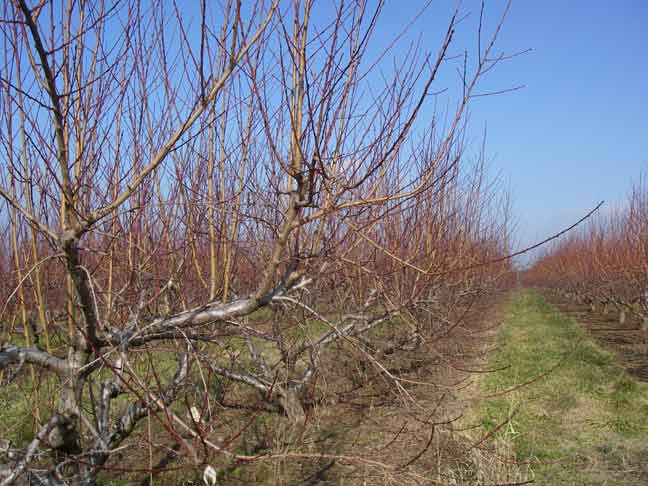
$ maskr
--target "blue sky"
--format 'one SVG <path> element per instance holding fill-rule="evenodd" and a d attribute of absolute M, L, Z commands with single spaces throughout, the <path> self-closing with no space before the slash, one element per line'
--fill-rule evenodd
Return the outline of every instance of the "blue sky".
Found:
<path fill-rule="evenodd" d="M 633 180 L 637 180 L 642 170 L 648 169 L 648 0 L 542 0 L 514 0 L 499 38 L 496 51 L 510 53 L 531 49 L 528 53 L 501 64 L 484 79 L 479 92 L 500 90 L 525 84 L 525 89 L 499 96 L 474 99 L 470 113 L 470 154 L 474 156 L 481 146 L 481 134 L 487 130 L 487 155 L 493 174 L 498 174 L 512 189 L 520 245 L 529 245 L 572 224 L 604 199 L 609 207 L 622 205 Z M 424 14 L 418 17 L 396 48 L 389 53 L 372 76 L 379 81 L 381 71 L 389 77 L 399 54 L 415 42 L 422 56 L 428 51 L 436 55 L 453 9 L 458 5 L 463 14 L 470 14 L 457 28 L 451 55 L 461 54 L 465 48 L 474 53 L 481 0 L 433 0 Z M 420 10 L 425 0 L 385 0 L 386 4 L 370 48 L 376 55 L 398 35 Z M 432 90 L 448 88 L 448 92 L 429 102 L 421 118 L 423 123 L 431 118 L 435 103 L 440 111 L 454 108 L 458 80 L 455 61 L 448 63 Z M 507 0 L 486 0 L 485 33 L 491 33 L 501 16 Z M 325 23 L 330 20 L 332 4 L 327 0 L 316 2 L 316 19 Z M 370 10 L 377 0 L 369 0 Z"/>
<path fill-rule="evenodd" d="M 470 154 L 474 156 L 481 146 L 481 135 L 487 130 L 487 155 L 493 174 L 498 174 L 511 188 L 520 244 L 527 245 L 542 239 L 572 224 L 603 200 L 611 207 L 622 205 L 633 180 L 637 180 L 642 170 L 648 169 L 648 0 L 514 0 L 497 43 L 497 52 L 511 53 L 532 49 L 528 53 L 501 64 L 484 79 L 479 92 L 500 90 L 525 84 L 525 89 L 499 96 L 474 99 L 470 113 Z M 436 54 L 445 33 L 449 17 L 456 6 L 468 17 L 458 26 L 450 54 L 457 55 L 467 49 L 474 55 L 481 0 L 433 0 L 422 16 L 416 17 L 425 0 L 385 0 L 385 7 L 369 50 L 377 56 L 412 19 L 416 20 L 396 47 L 383 60 L 372 78 L 379 82 L 381 72 L 389 76 L 399 55 L 415 42 L 422 56 L 426 51 Z M 448 63 L 432 90 L 448 88 L 447 92 L 429 103 L 421 117 L 423 124 L 431 118 L 435 103 L 440 111 L 454 108 L 458 83 L 456 60 Z M 485 21 L 486 34 L 491 33 L 501 17 L 507 0 L 486 0 Z M 332 4 L 327 0 L 315 3 L 316 19 L 325 23 L 330 20 Z M 370 10 L 377 4 L 376 0 L 369 0 Z"/>
<path fill-rule="evenodd" d="M 475 153 L 481 145 L 480 135 L 487 129 L 487 154 L 493 174 L 498 174 L 511 188 L 521 244 L 530 244 L 558 231 L 576 221 L 603 199 L 609 208 L 622 205 L 633 181 L 638 179 L 642 169 L 648 174 L 648 0 L 514 0 L 498 42 L 498 52 L 512 53 L 528 49 L 533 51 L 501 64 L 484 79 L 482 90 L 495 91 L 525 84 L 525 89 L 503 95 L 474 99 L 470 114 L 471 150 Z M 388 72 L 411 42 L 416 42 L 422 56 L 424 51 L 437 52 L 453 8 L 459 3 L 462 13 L 471 15 L 459 25 L 450 55 L 461 54 L 466 47 L 474 54 L 476 25 L 481 2 L 477 0 L 435 0 L 414 23 L 400 44 L 384 58 L 378 69 Z M 371 47 L 378 53 L 415 17 L 425 0 L 386 0 L 386 5 Z M 440 110 L 451 109 L 456 101 L 452 90 L 458 86 L 455 63 L 449 62 L 432 90 L 450 88 L 445 99 L 441 96 L 435 101 Z M 493 32 L 507 0 L 486 0 L 486 32 Z M 321 0 L 316 5 L 324 22 L 330 19 L 331 1 Z M 421 121 L 430 120 L 435 103 L 434 99 L 427 104 Z M 199 3 L 190 0 L 185 7 L 197 13 Z M 370 9 L 378 1 L 369 0 Z"/>
<path fill-rule="evenodd" d="M 525 244 L 545 237 L 578 220 L 601 200 L 617 206 L 624 200 L 633 179 L 638 179 L 641 169 L 648 170 L 648 0 L 600 1 L 517 0 L 513 2 L 498 44 L 500 50 L 511 53 L 529 48 L 533 51 L 502 64 L 485 79 L 484 89 L 495 90 L 526 84 L 523 90 L 500 96 L 475 99 L 471 109 L 471 130 L 477 135 L 487 128 L 487 153 L 492 162 L 491 169 L 505 179 L 512 189 L 521 242 Z M 420 35 L 424 47 L 436 52 L 443 23 L 456 2 L 437 1 L 413 27 L 411 36 Z M 388 31 L 407 21 L 421 3 L 387 0 L 383 27 Z M 471 42 L 480 2 L 472 0 L 460 3 L 463 12 L 471 12 L 471 17 L 457 30 L 458 49 Z M 491 31 L 503 9 L 504 1 L 486 1 L 487 24 Z"/>

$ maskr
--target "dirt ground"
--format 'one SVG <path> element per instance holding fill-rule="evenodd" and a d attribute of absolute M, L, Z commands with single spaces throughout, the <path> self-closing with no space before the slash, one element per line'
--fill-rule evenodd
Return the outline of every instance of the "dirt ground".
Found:
<path fill-rule="evenodd" d="M 562 299 L 552 292 L 544 291 L 542 294 L 545 299 L 565 314 L 571 317 L 587 329 L 594 338 L 600 345 L 616 354 L 620 363 L 630 375 L 643 382 L 648 382 L 648 335 L 641 331 L 639 320 L 628 316 L 624 324 L 620 324 L 617 312 L 611 311 L 605 315 L 602 311 L 593 312 L 588 305 L 575 303 Z"/>
<path fill-rule="evenodd" d="M 404 394 L 388 393 L 377 400 L 370 400 L 366 389 L 361 397 L 351 393 L 340 398 L 342 408 L 336 410 L 336 420 L 344 430 L 350 431 L 355 440 L 345 442 L 342 447 L 344 451 L 388 464 L 400 464 L 402 469 L 398 471 L 387 471 L 364 466 L 332 470 L 327 478 L 321 477 L 317 484 L 496 484 L 512 474 L 508 459 L 495 455 L 487 438 L 482 443 L 480 430 L 467 428 L 469 422 L 463 419 L 473 405 L 471 398 L 479 374 L 485 370 L 493 332 L 498 324 L 504 298 L 503 293 L 478 302 L 469 312 L 462 324 L 446 334 L 442 331 L 435 337 L 431 337 L 420 353 L 415 353 L 400 359 L 399 370 L 409 398 Z"/>

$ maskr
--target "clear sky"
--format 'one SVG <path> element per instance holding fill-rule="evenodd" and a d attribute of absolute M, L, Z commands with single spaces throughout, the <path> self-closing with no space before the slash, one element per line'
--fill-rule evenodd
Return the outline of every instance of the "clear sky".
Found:
<path fill-rule="evenodd" d="M 531 52 L 501 65 L 487 77 L 484 86 L 488 91 L 526 85 L 523 90 L 500 96 L 475 99 L 471 111 L 471 125 L 476 134 L 487 127 L 487 152 L 493 169 L 509 182 L 512 189 L 521 242 L 526 243 L 543 238 L 578 220 L 602 199 L 616 206 L 625 198 L 633 179 L 648 168 L 648 0 L 605 1 L 601 0 L 514 0 L 498 44 L 501 50 L 510 53 L 530 48 Z M 442 23 L 457 2 L 435 1 L 427 13 L 414 24 L 412 35 L 421 35 L 422 45 L 436 51 Z M 387 30 L 406 21 L 421 6 L 419 1 L 387 0 L 384 24 Z M 475 0 L 461 2 L 461 9 L 472 14 L 458 32 L 460 44 L 474 34 L 474 21 L 478 18 L 480 2 Z M 486 22 L 493 30 L 505 1 L 486 1 Z"/>

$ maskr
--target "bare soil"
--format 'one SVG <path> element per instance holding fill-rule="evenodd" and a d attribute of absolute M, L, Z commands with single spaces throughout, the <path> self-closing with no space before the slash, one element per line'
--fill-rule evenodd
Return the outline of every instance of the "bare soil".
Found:
<path fill-rule="evenodd" d="M 618 313 L 613 310 L 606 314 L 601 311 L 594 313 L 588 305 L 575 303 L 563 298 L 552 292 L 544 291 L 542 294 L 545 299 L 563 313 L 571 317 L 586 329 L 602 347 L 615 353 L 620 363 L 630 375 L 643 382 L 648 382 L 648 335 L 642 331 L 639 320 L 628 315 L 625 324 L 620 324 Z"/>

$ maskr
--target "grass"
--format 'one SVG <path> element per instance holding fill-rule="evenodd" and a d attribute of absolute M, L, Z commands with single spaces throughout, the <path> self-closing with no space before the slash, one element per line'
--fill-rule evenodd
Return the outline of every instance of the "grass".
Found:
<path fill-rule="evenodd" d="M 617 485 L 646 484 L 648 473 L 645 464 L 648 457 L 648 385 L 634 380 L 616 363 L 614 355 L 600 348 L 576 322 L 560 314 L 538 295 L 530 291 L 522 291 L 514 295 L 508 307 L 506 317 L 498 336 L 499 347 L 490 364 L 508 368 L 486 375 L 481 383 L 481 393 L 491 396 L 532 380 L 528 385 L 486 400 L 480 410 L 481 423 L 487 431 L 495 431 L 496 437 L 511 444 L 519 461 L 532 461 L 537 484 L 592 485 Z M 511 419 L 503 427 L 497 427 L 512 415 Z"/>
<path fill-rule="evenodd" d="M 27 376 L 8 384 L 3 384 L 0 388 L 0 423 L 3 427 L 2 439 L 10 440 L 14 447 L 26 446 L 32 439 L 41 422 L 49 417 L 51 408 L 57 392 L 58 379 L 50 374 L 44 373 L 40 375 L 36 373 L 36 384 Z"/>

